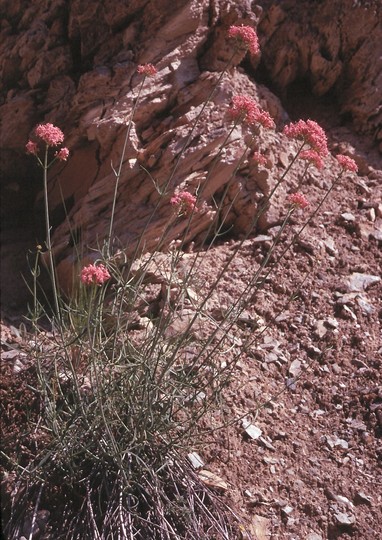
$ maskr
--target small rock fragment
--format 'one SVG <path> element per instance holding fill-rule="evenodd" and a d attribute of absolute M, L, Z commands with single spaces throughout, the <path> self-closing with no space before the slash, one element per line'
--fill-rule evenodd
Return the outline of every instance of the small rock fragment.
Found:
<path fill-rule="evenodd" d="M 352 292 L 354 293 L 349 293 L 341 295 L 337 298 L 336 303 L 340 305 L 349 304 L 353 303 L 351 302 L 360 294 L 357 292 Z"/>
<path fill-rule="evenodd" d="M 376 411 L 376 415 L 378 423 L 380 428 L 382 429 L 382 409 L 377 409 Z"/>
<path fill-rule="evenodd" d="M 293 378 L 288 378 L 286 381 L 286 385 L 289 390 L 294 391 L 295 391 L 297 387 L 295 378 L 291 377 Z"/>
<path fill-rule="evenodd" d="M 371 234 L 372 237 L 379 242 L 382 242 L 382 226 L 378 227 L 380 228 L 375 228 Z"/>
<path fill-rule="evenodd" d="M 292 513 L 293 511 L 293 507 L 286 505 L 288 506 L 284 506 L 281 510 L 281 513 L 285 515 L 286 516 Z"/>
<path fill-rule="evenodd" d="M 355 524 L 355 516 L 351 514 L 349 514 L 342 512 L 336 512 L 334 515 L 335 520 L 341 525 L 344 526 L 351 526 Z"/>
<path fill-rule="evenodd" d="M 382 411 L 382 401 L 378 400 L 375 402 L 370 404 L 370 408 L 371 412 L 376 412 L 381 409 Z M 382 355 L 382 348 L 378 351 L 380 355 L 381 353 Z"/>
<path fill-rule="evenodd" d="M 9 329 L 12 335 L 17 338 L 20 339 L 22 339 L 22 337 L 19 329 L 12 325 L 10 325 Z"/>
<path fill-rule="evenodd" d="M 326 442 L 328 446 L 332 449 L 337 446 L 339 446 L 343 448 L 344 449 L 348 449 L 349 446 L 347 441 L 343 439 L 336 437 L 325 436 Z"/>
<path fill-rule="evenodd" d="M 280 345 L 280 342 L 272 338 L 272 336 L 265 336 L 263 342 L 260 346 L 263 349 L 271 350 L 278 349 Z"/>
<path fill-rule="evenodd" d="M 357 320 L 357 318 L 353 311 L 346 305 L 343 305 L 342 308 L 341 312 L 341 316 L 346 319 L 351 319 L 355 321 Z"/>
<path fill-rule="evenodd" d="M 367 211 L 366 215 L 369 220 L 373 222 L 375 221 L 376 217 L 375 209 L 373 208 L 369 208 Z"/>
<path fill-rule="evenodd" d="M 20 355 L 20 351 L 16 349 L 10 349 L 12 350 L 2 352 L 1 356 L 2 360 L 11 360 Z"/>
<path fill-rule="evenodd" d="M 347 420 L 347 422 L 350 428 L 361 431 L 366 431 L 367 429 L 367 427 L 365 423 L 359 420 L 355 419 L 351 419 Z"/>
<path fill-rule="evenodd" d="M 360 189 L 361 187 L 361 191 L 363 191 L 363 193 L 368 194 L 366 195 L 370 194 L 370 190 L 366 183 L 361 179 L 357 179 L 356 184 Z"/>
<path fill-rule="evenodd" d="M 315 345 L 310 345 L 307 350 L 308 354 L 312 357 L 317 357 L 321 355 L 322 353 L 321 349 L 318 349 L 320 348 L 313 346 Z"/>
<path fill-rule="evenodd" d="M 217 475 L 215 474 L 210 471 L 203 469 L 198 474 L 198 475 L 202 482 L 208 486 L 209 487 L 219 489 L 225 491 L 229 490 L 228 489 L 228 484 L 221 478 Z"/>
<path fill-rule="evenodd" d="M 372 502 L 372 497 L 367 495 L 363 492 L 361 491 L 357 491 L 354 497 L 354 504 L 358 505 L 359 504 L 365 504 L 371 506 Z"/>
<path fill-rule="evenodd" d="M 268 363 L 272 363 L 277 362 L 278 358 L 277 354 L 273 353 L 275 352 L 270 352 L 265 355 L 265 362 Z"/>
<path fill-rule="evenodd" d="M 337 252 L 333 238 L 329 237 L 323 241 L 323 243 L 328 254 L 334 256 Z"/>
<path fill-rule="evenodd" d="M 354 507 L 353 503 L 346 497 L 345 497 L 341 495 L 334 495 L 334 500 L 345 505 L 351 509 Z"/>
<path fill-rule="evenodd" d="M 349 222 L 355 222 L 356 218 L 355 217 L 352 213 L 348 212 L 341 214 L 341 217 L 344 221 Z"/>
<path fill-rule="evenodd" d="M 187 457 L 194 469 L 198 469 L 204 466 L 204 463 L 202 459 L 198 453 L 196 452 L 192 452 L 188 454 Z"/>
<path fill-rule="evenodd" d="M 269 540 L 270 537 L 269 532 L 270 519 L 264 517 L 259 515 L 253 515 L 252 522 L 249 527 L 251 535 L 257 540 Z"/>
<path fill-rule="evenodd" d="M 356 366 L 361 369 L 369 369 L 369 367 L 365 362 L 360 359 L 356 358 L 352 359 L 352 364 Z"/>
<path fill-rule="evenodd" d="M 261 436 L 260 436 L 258 440 L 268 449 L 274 451 L 276 450 L 274 446 L 265 438 Z"/>
<path fill-rule="evenodd" d="M 24 365 L 20 359 L 21 358 L 16 358 L 15 363 L 14 361 L 13 371 L 14 373 L 18 373 L 25 369 L 25 363 Z"/>
<path fill-rule="evenodd" d="M 279 315 L 275 318 L 276 323 L 277 322 L 281 322 L 289 319 L 290 316 L 289 313 L 283 313 Z"/>
<path fill-rule="evenodd" d="M 325 325 L 325 321 L 323 320 L 318 320 L 316 324 L 315 332 L 319 338 L 323 338 L 327 332 L 327 329 Z"/>
<path fill-rule="evenodd" d="M 258 235 L 251 241 L 255 244 L 258 244 L 266 242 L 270 242 L 273 240 L 272 236 L 266 235 Z"/>
<path fill-rule="evenodd" d="M 271 457 L 264 456 L 262 460 L 264 463 L 270 465 L 274 465 L 279 464 L 279 459 L 275 458 L 271 458 Z"/>
<path fill-rule="evenodd" d="M 189 299 L 195 302 L 197 302 L 199 300 L 199 296 L 198 295 L 194 290 L 190 288 L 186 288 L 186 293 Z"/>
<path fill-rule="evenodd" d="M 287 153 L 285 152 L 280 152 L 279 156 L 279 162 L 285 167 L 287 167 L 289 164 L 289 157 Z"/>
<path fill-rule="evenodd" d="M 242 424 L 243 428 L 248 436 L 252 439 L 256 440 L 261 436 L 262 432 L 262 430 L 257 427 L 250 422 L 247 418 L 243 418 Z"/>
<path fill-rule="evenodd" d="M 332 364 L 331 366 L 333 373 L 337 374 L 337 375 L 341 373 L 342 371 L 341 367 L 336 363 Z"/>
<path fill-rule="evenodd" d="M 361 292 L 367 290 L 371 286 L 381 281 L 381 278 L 378 276 L 360 273 L 357 272 L 350 275 L 348 281 L 345 283 L 350 293 L 354 291 Z"/>
<path fill-rule="evenodd" d="M 314 419 L 316 419 L 321 416 L 325 414 L 325 413 L 326 412 L 321 409 L 316 409 L 310 413 L 310 416 Z"/>
<path fill-rule="evenodd" d="M 358 236 L 362 238 L 367 241 L 371 237 L 378 241 L 382 240 L 382 228 L 379 222 L 378 218 L 375 222 L 369 222 L 371 221 L 357 223 L 356 228 Z"/>
<path fill-rule="evenodd" d="M 288 371 L 291 376 L 296 377 L 301 373 L 301 361 L 297 360 L 293 360 L 290 366 Z"/>
<path fill-rule="evenodd" d="M 362 442 L 366 445 L 369 445 L 371 443 L 372 439 L 372 438 L 369 432 L 365 431 L 363 433 L 362 431 L 361 438 Z"/>
<path fill-rule="evenodd" d="M 298 244 L 306 251 L 311 254 L 314 254 L 316 249 L 316 246 L 311 242 L 306 239 L 299 237 L 298 240 Z"/>
<path fill-rule="evenodd" d="M 360 295 L 356 297 L 356 301 L 361 310 L 364 314 L 369 315 L 373 314 L 376 310 L 374 306 L 368 302 L 365 298 Z"/>
<path fill-rule="evenodd" d="M 322 536 L 316 533 L 312 532 L 307 535 L 306 540 L 322 540 Z"/>
<path fill-rule="evenodd" d="M 338 328 L 339 324 L 339 322 L 334 318 L 327 318 L 325 322 L 326 326 L 330 327 L 335 329 Z"/>

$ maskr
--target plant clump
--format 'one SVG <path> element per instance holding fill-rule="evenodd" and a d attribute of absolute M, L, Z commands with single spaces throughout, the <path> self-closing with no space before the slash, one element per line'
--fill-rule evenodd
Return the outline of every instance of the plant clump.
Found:
<path fill-rule="evenodd" d="M 49 442 L 26 467 L 12 463 L 12 467 L 26 487 L 14 497 L 7 532 L 15 538 L 20 528 L 20 520 L 35 516 L 41 501 L 53 496 L 58 483 L 63 489 L 63 523 L 50 523 L 53 538 L 117 538 L 195 540 L 202 538 L 224 539 L 238 537 L 225 518 L 234 514 L 202 481 L 185 457 L 192 446 L 202 442 L 202 421 L 213 411 L 218 410 L 226 389 L 238 368 L 241 353 L 259 338 L 260 332 L 253 331 L 226 363 L 219 360 L 232 343 L 235 326 L 264 284 L 269 273 L 282 264 L 283 257 L 324 202 L 345 171 L 357 172 L 356 163 L 346 156 L 337 156 L 341 171 L 316 208 L 307 217 L 304 225 L 293 234 L 290 243 L 283 242 L 283 236 L 294 224 L 291 219 L 294 210 L 310 208 L 307 196 L 300 191 L 289 193 L 285 201 L 283 218 L 264 258 L 253 270 L 237 300 L 216 320 L 207 314 L 207 308 L 247 238 L 255 232 L 258 221 L 299 157 L 320 170 L 324 168 L 328 150 L 326 134 L 316 122 L 309 120 L 289 124 L 283 129 L 284 136 L 303 142 L 286 168 L 277 178 L 270 193 L 264 196 L 251 219 L 251 226 L 209 284 L 201 283 L 198 272 L 203 254 L 200 249 L 188 267 L 182 266 L 189 223 L 194 216 L 198 219 L 204 204 L 214 205 L 216 215 L 202 241 L 207 250 L 219 237 L 226 224 L 227 209 L 225 197 L 242 161 L 267 166 L 267 157 L 259 148 L 261 129 L 275 129 L 274 119 L 251 98 L 243 95 L 234 96 L 228 110 L 228 121 L 250 130 L 250 142 L 244 140 L 239 164 L 233 171 L 221 199 L 206 200 L 203 184 L 190 191 L 173 186 L 177 165 L 158 190 L 158 202 L 148 220 L 148 225 L 164 205 L 172 209 L 155 250 L 145 254 L 143 233 L 132 261 L 115 248 L 114 217 L 120 178 L 135 111 L 146 77 L 154 77 L 158 71 L 151 63 L 137 66 L 137 72 L 143 75 L 135 104 L 127 123 L 123 150 L 118 168 L 114 169 L 115 184 L 108 229 L 100 246 L 93 246 L 93 262 L 73 271 L 75 286 L 69 299 L 63 295 L 56 278 L 56 268 L 51 236 L 48 185 L 48 171 L 54 160 L 67 161 L 70 151 L 65 147 L 57 149 L 51 161 L 48 152 L 64 143 L 64 132 L 50 123 L 37 125 L 25 148 L 43 170 L 46 236 L 45 246 L 38 250 L 33 270 L 34 286 L 30 322 L 33 338 L 30 352 L 37 368 L 41 413 L 37 429 L 44 429 Z M 227 36 L 240 48 L 257 55 L 260 47 L 255 30 L 246 26 L 231 26 Z M 47 254 L 54 302 L 47 310 L 36 295 L 41 257 Z M 43 315 L 50 323 L 53 338 L 42 349 L 35 345 L 41 331 Z M 163 254 L 162 249 L 167 233 L 181 222 L 186 223 L 176 242 Z M 201 120 L 202 109 L 181 152 L 185 151 L 195 125 Z M 217 158 L 232 141 L 228 137 L 221 145 Z M 40 157 L 40 144 L 46 146 Z"/>

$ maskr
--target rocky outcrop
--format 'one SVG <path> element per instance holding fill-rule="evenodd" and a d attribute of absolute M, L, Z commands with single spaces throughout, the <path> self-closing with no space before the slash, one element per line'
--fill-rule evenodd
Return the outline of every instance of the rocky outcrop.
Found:
<path fill-rule="evenodd" d="M 270 78 L 281 90 L 285 91 L 297 81 L 307 81 L 315 96 L 322 96 L 331 91 L 336 95 L 341 114 L 350 116 L 357 131 L 372 133 L 380 142 L 382 151 L 382 7 L 380 0 L 358 1 L 350 1 L 314 0 L 299 2 L 288 0 L 281 2 L 269 0 L 259 0 L 264 10 L 259 27 L 262 47 L 262 60 Z"/>
<path fill-rule="evenodd" d="M 254 25 L 256 20 L 249 3 L 235 2 L 215 3 L 190 1 L 178 2 L 175 10 L 170 2 L 150 2 L 149 10 L 146 2 L 109 3 L 89 2 L 85 11 L 81 2 L 73 2 L 69 8 L 63 3 L 57 3 L 47 13 L 38 2 L 27 8 L 20 2 L 17 9 L 8 5 L 4 47 L 13 62 L 3 61 L 4 81 L 20 88 L 9 91 L 3 107 L 2 143 L 8 152 L 5 168 L 11 176 L 16 158 L 21 157 L 29 133 L 38 120 L 49 121 L 61 127 L 67 136 L 66 145 L 71 149 L 71 158 L 50 171 L 50 204 L 55 227 L 53 241 L 60 276 L 73 272 L 77 258 L 76 243 L 81 246 L 81 257 L 87 249 L 97 247 L 107 235 L 115 180 L 113 169 L 119 161 L 128 122 L 142 77 L 136 73 L 137 64 L 152 62 L 159 71 L 155 79 L 147 80 L 135 113 L 119 187 L 114 231 L 120 245 L 130 254 L 143 230 L 147 230 L 141 244 L 152 250 L 161 238 L 161 248 L 184 233 L 186 242 L 196 239 L 207 230 L 216 212 L 212 205 L 212 196 L 217 197 L 230 181 L 226 207 L 230 208 L 226 223 L 232 225 L 238 216 L 252 214 L 261 193 L 256 185 L 254 168 L 250 181 L 247 172 L 233 181 L 231 177 L 244 146 L 239 128 L 233 135 L 236 141 L 228 147 L 216 162 L 215 158 L 229 130 L 226 113 L 231 97 L 244 92 L 254 96 L 280 120 L 282 112 L 278 100 L 239 72 L 235 66 L 242 60 L 243 54 L 237 55 L 202 114 L 203 104 L 216 85 L 223 67 L 233 50 L 226 37 L 228 25 L 238 22 Z M 202 189 L 203 208 L 188 227 L 186 220 L 175 220 L 168 200 L 177 188 L 195 192 Z M 68 218 L 54 219 L 63 203 L 69 212 Z M 189 137 L 188 146 L 178 162 L 178 156 Z M 240 183 L 251 186 L 238 195 Z M 158 187 L 167 184 L 167 192 L 161 196 Z M 22 129 L 18 131 L 13 119 L 17 116 Z M 20 65 L 19 71 L 11 70 L 11 64 Z M 163 230 L 167 230 L 167 238 L 163 240 Z M 243 218 L 240 228 L 246 228 Z"/>
<path fill-rule="evenodd" d="M 260 64 L 282 90 L 299 77 L 309 77 L 313 91 L 319 95 L 337 88 L 342 109 L 351 112 L 358 128 L 373 130 L 380 118 L 377 93 L 372 85 L 378 82 L 378 56 L 372 56 L 372 21 L 378 6 L 358 7 L 346 13 L 345 2 L 337 2 L 341 32 L 337 31 L 332 2 L 300 2 L 254 2 L 238 0 L 160 0 L 121 2 L 80 1 L 47 3 L 42 1 L 11 0 L 3 2 L 0 54 L 3 83 L 7 92 L 1 107 L 2 179 L 7 200 L 5 216 L 11 224 L 19 207 L 14 185 L 21 194 L 28 188 L 35 197 L 34 212 L 43 221 L 38 171 L 31 157 L 25 156 L 24 146 L 36 122 L 53 122 L 64 131 L 71 156 L 67 163 L 57 165 L 50 172 L 50 203 L 52 214 L 54 250 L 62 282 L 69 282 L 78 260 L 101 244 L 107 236 L 115 181 L 113 168 L 119 163 L 127 126 L 142 78 L 136 71 L 138 64 L 153 63 L 158 71 L 157 77 L 146 81 L 134 117 L 120 182 L 114 226 L 115 237 L 128 256 L 132 253 L 142 232 L 144 249 L 162 248 L 181 236 L 185 242 L 202 242 L 214 220 L 220 222 L 216 202 L 221 201 L 227 227 L 239 233 L 247 231 L 260 199 L 271 190 L 276 177 L 284 169 L 291 147 L 279 131 L 263 133 L 261 148 L 267 155 L 267 164 L 261 167 L 239 162 L 246 133 L 238 127 L 230 136 L 230 144 L 220 151 L 230 127 L 226 114 L 230 100 L 234 94 L 250 94 L 274 117 L 278 131 L 287 119 L 278 98 L 252 78 Z M 236 54 L 230 67 L 219 79 L 233 51 L 225 33 L 231 24 L 247 24 L 258 28 L 263 56 L 246 56 L 246 71 L 240 66 L 244 54 Z M 175 219 L 168 200 L 177 188 L 200 194 L 201 211 L 190 221 Z M 263 216 L 262 225 L 277 218 L 277 209 L 286 195 L 283 186 L 270 212 Z M 217 86 L 205 109 L 203 104 Z M 35 187 L 30 188 L 31 174 L 35 179 Z"/>

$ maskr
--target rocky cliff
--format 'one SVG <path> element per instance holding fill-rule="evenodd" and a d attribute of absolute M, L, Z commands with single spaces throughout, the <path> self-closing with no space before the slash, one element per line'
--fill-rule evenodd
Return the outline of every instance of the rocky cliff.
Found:
<path fill-rule="evenodd" d="M 338 108 L 339 121 L 352 122 L 357 131 L 368 132 L 381 147 L 382 9 L 380 2 L 319 1 L 219 0 L 149 0 L 85 2 L 8 0 L 2 2 L 0 60 L 4 94 L 0 108 L 1 164 L 4 207 L 2 213 L 5 227 L 25 226 L 25 220 L 14 217 L 29 214 L 28 226 L 34 228 L 36 237 L 43 241 L 39 172 L 25 152 L 25 142 L 37 122 L 52 122 L 64 130 L 72 158 L 50 170 L 50 201 L 54 231 L 53 240 L 58 269 L 63 281 L 69 278 L 78 257 L 75 247 L 79 244 L 84 253 L 100 244 L 107 234 L 115 180 L 113 169 L 120 158 L 128 120 L 135 102 L 141 77 L 136 71 L 139 64 L 153 63 L 158 71 L 157 77 L 147 81 L 135 114 L 121 178 L 116 208 L 115 234 L 128 255 L 135 249 L 137 239 L 145 228 L 145 249 L 152 249 L 168 223 L 171 210 L 168 204 L 171 192 L 180 188 L 194 192 L 203 186 L 204 209 L 186 231 L 187 223 L 178 221 L 167 236 L 167 244 L 184 233 L 188 242 L 200 240 L 213 219 L 217 219 L 214 202 L 224 195 L 228 209 L 227 225 L 238 233 L 245 232 L 259 200 L 270 188 L 278 171 L 283 170 L 291 147 L 280 132 L 288 116 L 283 107 L 298 84 L 304 84 L 307 92 L 317 96 L 329 96 Z M 238 162 L 244 134 L 238 128 L 232 142 L 215 164 L 214 159 L 229 129 L 225 114 L 231 98 L 237 94 L 250 94 L 274 117 L 277 131 L 264 134 L 261 147 L 269 159 L 265 167 L 240 166 L 234 182 L 223 192 Z M 187 148 L 178 162 L 179 153 L 231 53 L 232 47 L 227 40 L 227 30 L 231 24 L 244 24 L 257 28 L 261 44 L 261 55 L 237 55 L 222 79 L 193 131 Z M 161 200 L 157 188 L 171 177 L 169 195 Z M 262 227 L 277 217 L 278 197 L 273 208 L 262 221 Z"/>
<path fill-rule="evenodd" d="M 262 1 L 263 9 L 259 30 L 263 37 L 262 58 L 270 79 L 280 89 L 285 91 L 297 81 L 306 80 L 314 95 L 319 97 L 331 92 L 337 99 L 341 115 L 351 119 L 355 128 L 360 132 L 370 132 L 381 144 L 382 140 L 382 4 L 377 1 L 363 1 L 353 0 L 335 2 L 315 0 L 304 2 L 287 1 L 283 2 Z"/>

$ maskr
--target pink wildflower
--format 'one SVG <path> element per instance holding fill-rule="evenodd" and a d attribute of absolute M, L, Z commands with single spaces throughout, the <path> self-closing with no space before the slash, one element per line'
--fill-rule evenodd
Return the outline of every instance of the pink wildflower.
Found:
<path fill-rule="evenodd" d="M 300 119 L 298 122 L 290 124 L 284 127 L 283 133 L 289 138 L 303 139 L 306 144 L 307 144 L 314 150 L 323 157 L 328 154 L 327 139 L 324 131 L 315 121 L 309 120 L 305 121 Z"/>
<path fill-rule="evenodd" d="M 304 150 L 299 154 L 299 158 L 303 159 L 310 162 L 311 163 L 319 170 L 321 170 L 324 166 L 324 162 L 320 154 L 314 150 Z"/>
<path fill-rule="evenodd" d="M 347 170 L 352 172 L 356 172 L 358 171 L 358 167 L 355 161 L 351 158 L 347 156 L 342 154 L 339 154 L 335 156 L 337 160 L 343 169 L 343 170 Z"/>
<path fill-rule="evenodd" d="M 256 121 L 261 124 L 264 128 L 271 129 L 275 127 L 275 124 L 273 119 L 268 112 L 263 110 L 259 109 L 256 117 Z"/>
<path fill-rule="evenodd" d="M 147 63 L 149 64 L 138 65 L 137 70 L 137 71 L 139 74 L 143 74 L 149 77 L 152 77 L 156 75 L 157 74 L 157 70 L 153 64 Z"/>
<path fill-rule="evenodd" d="M 241 95 L 233 97 L 230 108 L 228 109 L 228 113 L 231 118 L 235 120 L 246 122 L 251 122 L 255 116 L 258 112 L 258 107 L 256 103 L 249 97 Z"/>
<path fill-rule="evenodd" d="M 38 153 L 38 144 L 32 141 L 30 139 L 26 145 L 26 149 L 27 153 L 35 155 Z"/>
<path fill-rule="evenodd" d="M 185 191 L 174 194 L 174 196 L 170 200 L 170 204 L 175 207 L 176 207 L 179 215 L 183 214 L 188 215 L 199 211 L 196 207 L 196 197 L 190 193 Z"/>
<path fill-rule="evenodd" d="M 64 139 L 64 135 L 62 131 L 57 127 L 50 123 L 40 124 L 36 127 L 34 131 L 36 136 L 44 142 L 49 146 L 56 146 L 62 143 Z"/>
<path fill-rule="evenodd" d="M 81 280 L 83 284 L 88 285 L 101 285 L 108 280 L 111 276 L 106 267 L 102 264 L 97 265 L 91 264 L 82 269 L 81 274 Z"/>
<path fill-rule="evenodd" d="M 309 204 L 309 202 L 306 198 L 302 193 L 296 192 L 297 193 L 293 193 L 288 196 L 288 201 L 293 205 L 301 208 L 302 209 L 306 208 Z"/>
<path fill-rule="evenodd" d="M 65 148 L 61 148 L 58 152 L 55 153 L 55 157 L 60 160 L 62 161 L 66 161 L 69 155 L 69 151 L 68 148 L 64 147 Z"/>
<path fill-rule="evenodd" d="M 249 125 L 253 125 L 257 123 L 261 124 L 263 127 L 270 128 L 274 127 L 274 122 L 269 113 L 259 108 L 256 102 L 248 96 L 239 95 L 233 97 L 230 108 L 228 110 L 228 114 L 234 121 L 241 121 Z"/>
<path fill-rule="evenodd" d="M 258 37 L 254 29 L 249 26 L 243 26 L 245 25 L 237 26 L 233 26 L 235 25 L 229 27 L 228 34 L 228 38 L 236 40 L 240 48 L 247 49 L 254 55 L 258 53 L 260 49 L 259 44 Z"/>
<path fill-rule="evenodd" d="M 267 164 L 267 159 L 265 155 L 259 152 L 255 151 L 253 151 L 249 156 L 250 160 L 256 164 L 265 165 Z"/>

